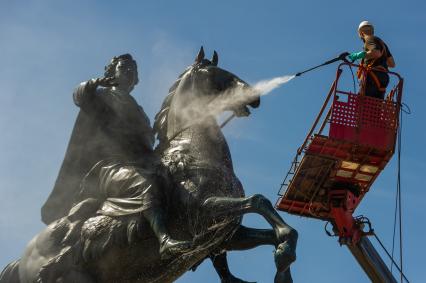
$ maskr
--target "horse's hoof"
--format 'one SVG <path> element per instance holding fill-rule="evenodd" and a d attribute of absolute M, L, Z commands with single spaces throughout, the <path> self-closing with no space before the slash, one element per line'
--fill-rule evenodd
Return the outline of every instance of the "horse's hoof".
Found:
<path fill-rule="evenodd" d="M 231 275 L 226 278 L 222 278 L 221 281 L 221 283 L 257 283 L 255 282 L 251 282 L 245 281 L 236 277 L 231 274 Z"/>
<path fill-rule="evenodd" d="M 289 245 L 289 241 L 286 241 L 280 244 L 279 244 L 277 248 L 274 253 L 274 258 L 277 270 L 280 272 L 285 272 L 289 267 L 296 259 L 295 246 L 290 244 Z"/>

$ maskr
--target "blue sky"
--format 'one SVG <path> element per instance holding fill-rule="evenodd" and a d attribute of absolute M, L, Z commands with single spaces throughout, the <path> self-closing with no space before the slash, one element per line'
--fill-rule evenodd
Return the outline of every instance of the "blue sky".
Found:
<path fill-rule="evenodd" d="M 343 51 L 357 51 L 362 48 L 356 30 L 360 21 L 367 19 L 376 24 L 376 33 L 387 42 L 396 60 L 397 70 L 405 79 L 404 101 L 411 106 L 413 114 L 404 117 L 402 169 L 405 269 L 410 282 L 422 282 L 426 276 L 424 257 L 426 249 L 423 243 L 426 196 L 423 180 L 426 136 L 422 125 L 426 120 L 424 88 L 426 37 L 425 1 L 361 1 L 346 3 L 338 1 L 83 1 L 7 1 L 0 2 L 0 138 L 0 267 L 20 256 L 26 244 L 43 226 L 40 220 L 40 207 L 50 192 L 60 166 L 78 109 L 73 105 L 71 95 L 73 89 L 79 82 L 102 75 L 104 66 L 112 56 L 130 52 L 139 63 L 140 83 L 132 93 L 152 119 L 172 83 L 180 72 L 192 62 L 201 44 L 208 55 L 218 50 L 220 66 L 235 73 L 248 82 L 294 73 L 331 58 Z M 262 104 L 249 118 L 234 121 L 224 130 L 232 152 L 235 169 L 245 187 L 247 195 L 262 193 L 274 202 L 283 175 L 318 111 L 334 76 L 336 66 L 329 66 L 290 82 L 263 99 Z M 325 235 L 322 222 L 292 216 L 282 213 L 283 217 L 299 231 L 298 259 L 292 268 L 294 282 L 343 282 L 369 282 L 347 249 Z M 392 239 L 393 208 L 396 185 L 396 161 L 395 157 L 376 182 L 356 212 L 368 216 L 385 244 L 390 247 Z M 249 281 L 273 282 L 274 266 L 271 247 L 260 247 L 255 250 L 229 253 L 230 266 L 235 275 Z M 219 282 L 210 262 L 206 262 L 194 273 L 188 272 L 178 282 Z M 248 215 L 243 222 L 250 227 L 269 227 L 259 216 Z"/>

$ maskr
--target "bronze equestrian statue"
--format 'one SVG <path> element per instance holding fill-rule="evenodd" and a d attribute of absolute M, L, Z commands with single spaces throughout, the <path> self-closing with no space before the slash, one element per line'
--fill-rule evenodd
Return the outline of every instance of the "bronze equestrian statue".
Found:
<path fill-rule="evenodd" d="M 139 167 L 150 168 L 155 157 L 153 152 L 154 136 L 149 120 L 144 111 L 130 94 L 134 87 L 138 82 L 137 64 L 129 53 L 113 58 L 109 65 L 105 67 L 105 77 L 88 81 L 80 84 L 73 93 L 74 102 L 81 109 L 74 127 L 65 158 L 52 192 L 42 209 L 42 220 L 48 224 L 66 215 L 70 209 L 72 204 L 88 198 L 87 194 L 78 196 L 74 195 L 83 178 L 98 161 L 114 158 L 129 162 L 138 162 Z M 137 205 L 136 211 L 128 212 L 128 214 L 139 212 L 143 213 L 143 217 L 150 223 L 153 230 L 159 239 L 161 254 L 165 256 L 172 256 L 174 250 L 180 251 L 190 246 L 189 242 L 176 241 L 170 237 L 165 224 L 165 212 L 158 196 L 159 190 L 155 184 L 144 189 L 143 197 Z M 97 199 L 102 195 L 96 190 L 90 197 Z M 141 181 L 137 177 L 128 175 L 126 180 Z M 115 214 L 110 211 L 110 216 L 120 216 L 126 214 L 122 211 Z M 118 194 L 124 194 L 121 190 Z"/>
<path fill-rule="evenodd" d="M 193 269 L 206 258 L 211 258 L 223 282 L 245 282 L 229 274 L 225 251 L 250 249 L 260 245 L 272 245 L 276 247 L 274 258 L 277 269 L 275 283 L 291 283 L 290 266 L 296 257 L 297 232 L 282 220 L 269 201 L 262 194 L 245 197 L 242 185 L 235 175 L 228 145 L 215 118 L 217 114 L 230 109 L 239 117 L 249 115 L 248 106 L 255 107 L 259 105 L 259 95 L 246 83 L 233 74 L 218 67 L 218 57 L 216 51 L 211 61 L 205 59 L 202 47 L 194 63 L 183 72 L 172 87 L 155 119 L 154 130 L 160 142 L 155 151 L 136 151 L 140 156 L 128 155 L 127 149 L 130 144 L 99 160 L 83 177 L 79 185 L 66 194 L 69 198 L 58 198 L 72 203 L 70 210 L 51 217 L 51 223 L 29 243 L 21 259 L 9 264 L 0 275 L 0 282 L 79 282 L 83 283 L 104 282 L 173 282 L 188 270 Z M 133 139 L 124 129 L 127 115 L 122 115 L 108 105 L 102 105 L 102 110 L 94 112 L 93 130 L 105 131 L 107 138 L 110 128 L 101 129 L 94 125 L 99 122 L 116 126 L 117 132 L 123 131 L 121 139 Z M 267 220 L 273 229 L 253 229 L 241 225 L 242 216 L 248 213 L 258 213 Z M 99 84 L 111 92 L 121 83 L 109 77 L 92 82 L 97 86 L 89 90 L 94 92 Z M 104 121 L 101 115 L 111 116 L 111 120 Z M 117 134 L 111 134 L 109 138 L 115 138 Z M 58 188 L 58 196 L 63 193 Z"/>

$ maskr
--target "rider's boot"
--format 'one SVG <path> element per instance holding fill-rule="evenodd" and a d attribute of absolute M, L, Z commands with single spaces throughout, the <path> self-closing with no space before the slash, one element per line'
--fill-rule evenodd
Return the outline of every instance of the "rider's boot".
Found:
<path fill-rule="evenodd" d="M 163 209 L 159 208 L 151 208 L 143 212 L 144 216 L 149 222 L 153 231 L 157 237 L 159 241 L 160 247 L 160 255 L 162 259 L 166 259 L 171 257 L 177 254 L 188 251 L 192 246 L 191 242 L 187 241 L 181 241 L 173 239 L 170 235 L 166 226 L 166 218 Z"/>

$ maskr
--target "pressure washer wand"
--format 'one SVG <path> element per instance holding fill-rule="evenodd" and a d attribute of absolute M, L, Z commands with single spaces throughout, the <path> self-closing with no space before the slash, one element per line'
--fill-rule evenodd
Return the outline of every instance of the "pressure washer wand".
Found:
<path fill-rule="evenodd" d="M 236 116 L 237 115 L 233 114 L 231 115 L 223 122 L 222 123 L 220 126 L 220 128 L 224 128 L 232 119 L 236 117 Z"/>
<path fill-rule="evenodd" d="M 341 60 L 346 62 L 347 61 L 346 57 L 350 54 L 347 52 L 343 52 L 337 57 L 333 59 L 327 61 L 317 66 L 315 66 L 311 68 L 301 72 L 296 73 L 295 76 L 297 77 L 302 75 L 303 74 L 318 68 L 324 66 L 328 65 Z M 226 126 L 232 119 L 236 117 L 236 115 L 235 114 L 231 114 L 220 126 L 220 128 L 222 128 Z"/>
<path fill-rule="evenodd" d="M 320 67 L 328 65 L 341 60 L 346 61 L 346 56 L 350 55 L 348 54 L 350 53 L 345 52 L 339 55 L 339 56 L 335 58 L 325 62 L 321 64 L 306 70 L 301 72 L 299 72 L 296 74 L 295 75 L 296 77 L 300 76 L 305 73 L 309 72 Z"/>

